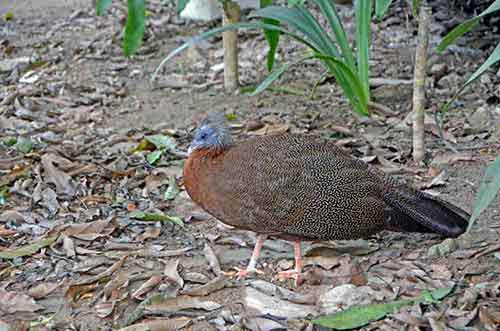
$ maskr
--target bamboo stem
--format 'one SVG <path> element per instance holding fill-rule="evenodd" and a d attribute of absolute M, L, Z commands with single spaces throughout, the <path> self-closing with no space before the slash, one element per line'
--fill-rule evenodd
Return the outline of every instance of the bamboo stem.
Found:
<path fill-rule="evenodd" d="M 429 24 L 431 13 L 431 9 L 427 4 L 427 0 L 422 0 L 420 4 L 418 31 L 418 42 L 416 52 L 414 74 L 413 108 L 413 158 L 415 163 L 419 165 L 423 162 L 425 155 L 425 129 L 424 125 L 425 111 L 425 82 L 428 44 L 429 36 Z"/>
<path fill-rule="evenodd" d="M 223 32 L 224 63 L 224 85 L 226 92 L 233 92 L 238 88 L 239 84 L 238 61 L 237 34 L 236 30 Z M 228 0 L 223 2 L 223 25 L 225 25 L 239 22 L 240 18 L 240 8 L 237 2 Z"/>

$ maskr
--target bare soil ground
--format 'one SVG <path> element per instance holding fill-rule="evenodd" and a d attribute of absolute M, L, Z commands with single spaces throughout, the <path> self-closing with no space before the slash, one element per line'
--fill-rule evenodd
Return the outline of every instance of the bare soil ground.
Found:
<path fill-rule="evenodd" d="M 226 94 L 222 87 L 222 72 L 213 66 L 222 62 L 221 38 L 215 38 L 178 56 L 163 69 L 156 86 L 148 78 L 164 56 L 190 36 L 219 23 L 191 23 L 178 19 L 170 2 L 148 1 L 148 30 L 140 52 L 129 60 L 122 55 L 121 40 L 126 7 L 119 1 L 106 17 L 96 17 L 90 1 L 0 1 L 0 60 L 30 58 L 0 72 L 0 236 L 0 330 L 106 330 L 126 328 L 130 330 L 312 330 L 311 318 L 361 303 L 389 302 L 401 298 L 417 298 L 425 289 L 454 288 L 450 295 L 438 302 L 413 304 L 362 328 L 366 330 L 497 330 L 500 320 L 500 200 L 498 196 L 469 233 L 456 240 L 443 240 L 433 235 L 382 232 L 375 237 L 351 242 L 305 243 L 305 283 L 297 289 L 289 282 L 272 279 L 275 272 L 291 267 L 293 246 L 284 241 L 267 241 L 259 265 L 265 274 L 240 282 L 223 275 L 234 267 L 246 265 L 256 237 L 251 233 L 227 228 L 194 205 L 182 188 L 182 162 L 195 125 L 209 112 L 222 111 L 233 116 L 232 128 L 237 139 L 276 132 L 291 132 L 318 135 L 334 139 L 351 153 L 471 212 L 485 166 L 500 153 L 500 70 L 491 70 L 460 97 L 446 118 L 445 137 L 453 152 L 438 136 L 431 109 L 444 103 L 492 50 L 491 45 L 476 42 L 493 39 L 487 29 L 480 29 L 443 55 L 430 54 L 428 82 L 427 167 L 418 169 L 411 162 L 411 127 L 408 116 L 411 106 L 413 61 L 416 25 L 408 10 L 394 6 L 385 20 L 374 23 L 372 77 L 386 80 L 372 85 L 373 100 L 390 108 L 391 113 L 376 112 L 370 119 L 354 115 L 333 79 L 320 84 L 312 96 L 310 91 L 323 70 L 317 62 L 307 62 L 286 73 L 273 90 L 251 98 L 244 93 Z M 240 32 L 241 84 L 254 86 L 265 77 L 266 40 L 256 32 Z M 173 137 L 176 145 L 152 165 L 147 162 L 152 147 L 136 148 L 150 135 Z M 295 57 L 302 49 L 284 38 L 278 56 L 278 64 Z M 433 50 L 446 26 L 446 19 L 435 16 L 431 26 Z M 183 228 L 166 219 L 150 220 L 138 217 L 136 211 L 179 217 L 184 223 Z M 352 6 L 340 6 L 348 31 L 354 32 Z M 14 19 L 5 21 L 8 11 Z"/>

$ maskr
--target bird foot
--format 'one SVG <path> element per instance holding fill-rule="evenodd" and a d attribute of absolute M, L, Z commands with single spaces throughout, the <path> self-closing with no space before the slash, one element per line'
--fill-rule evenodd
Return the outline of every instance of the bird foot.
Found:
<path fill-rule="evenodd" d="M 295 280 L 295 285 L 296 287 L 300 285 L 302 281 L 301 272 L 298 271 L 294 269 L 289 269 L 291 270 L 287 270 L 279 272 L 278 273 L 276 278 L 280 281 L 286 280 L 291 278 Z"/>
<path fill-rule="evenodd" d="M 223 273 L 228 276 L 235 277 L 239 280 L 247 277 L 254 274 L 263 274 L 265 273 L 261 270 L 254 268 L 249 268 L 241 269 L 237 267 L 234 267 L 232 268 L 236 270 L 236 272 L 232 271 L 233 272 L 229 272 Z"/>

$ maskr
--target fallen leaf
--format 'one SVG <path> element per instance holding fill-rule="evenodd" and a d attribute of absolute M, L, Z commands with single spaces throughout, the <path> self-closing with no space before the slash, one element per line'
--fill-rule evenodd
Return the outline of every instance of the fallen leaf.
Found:
<path fill-rule="evenodd" d="M 28 295 L 35 299 L 40 299 L 45 297 L 51 293 L 58 288 L 59 288 L 60 284 L 55 282 L 44 282 L 30 288 L 28 292 Z"/>
<path fill-rule="evenodd" d="M 36 303 L 33 298 L 25 294 L 12 291 L 7 291 L 0 288 L 0 311 L 3 311 L 4 313 L 11 314 L 22 312 L 34 312 L 43 309 L 44 307 Z"/>
<path fill-rule="evenodd" d="M 177 182 L 175 176 L 171 175 L 170 177 L 169 175 L 169 184 L 168 188 L 165 192 L 164 196 L 165 200 L 174 200 L 180 191 L 179 187 L 177 184 Z"/>
<path fill-rule="evenodd" d="M 134 292 L 133 292 L 131 296 L 136 299 L 140 300 L 144 300 L 144 295 L 149 292 L 155 287 L 160 284 L 162 280 L 162 276 L 158 275 L 153 275 L 145 282 Z"/>
<path fill-rule="evenodd" d="M 208 243 L 205 243 L 205 245 L 203 251 L 205 258 L 206 258 L 211 269 L 216 275 L 220 275 L 222 272 L 219 261 L 212 248 Z"/>
<path fill-rule="evenodd" d="M 229 282 L 228 278 L 222 275 L 215 278 L 203 285 L 183 290 L 181 294 L 192 296 L 206 296 L 214 292 L 224 288 Z"/>
<path fill-rule="evenodd" d="M 431 292 L 425 290 L 419 298 L 404 300 L 399 300 L 388 303 L 381 303 L 362 305 L 355 305 L 348 308 L 337 313 L 319 318 L 312 321 L 312 323 L 326 327 L 342 330 L 346 330 L 361 327 L 379 319 L 383 318 L 388 314 L 396 311 L 405 306 L 412 305 L 416 303 L 435 303 L 442 299 L 452 292 L 452 288 L 447 289 L 438 289 Z M 342 285 L 346 287 L 350 285 Z"/>
<path fill-rule="evenodd" d="M 44 154 L 41 158 L 41 163 L 45 171 L 45 175 L 46 181 L 53 183 L 56 187 L 57 193 L 65 195 L 68 197 L 73 197 L 76 193 L 72 183 L 71 177 L 66 173 L 58 169 L 54 164 L 59 162 L 63 159 L 53 154 Z"/>
<path fill-rule="evenodd" d="M 160 315 L 164 313 L 170 313 L 179 311 L 187 309 L 199 309 L 207 311 L 212 311 L 220 308 L 222 306 L 216 302 L 210 301 L 202 301 L 197 298 L 193 298 L 188 296 L 180 296 L 178 297 L 165 299 L 145 306 L 145 309 L 148 313 L 156 315 Z"/>
<path fill-rule="evenodd" d="M 192 324 L 192 319 L 185 317 L 177 317 L 179 318 L 166 319 L 162 319 L 148 320 L 123 328 L 119 329 L 119 331 L 161 331 L 180 330 L 186 328 Z"/>
<path fill-rule="evenodd" d="M 163 273 L 167 278 L 168 279 L 178 284 L 181 289 L 184 285 L 184 281 L 178 273 L 179 259 L 178 259 L 173 263 L 170 261 L 166 262 L 165 268 Z"/>
<path fill-rule="evenodd" d="M 158 213 L 147 213 L 140 211 L 134 211 L 130 213 L 129 212 L 129 217 L 132 218 L 138 219 L 144 221 L 157 222 L 168 221 L 173 223 L 183 228 L 184 228 L 184 223 L 181 218 L 172 216 L 170 216 Z"/>
<path fill-rule="evenodd" d="M 40 240 L 32 244 L 24 246 L 19 248 L 13 249 L 7 249 L 0 252 L 0 258 L 9 259 L 13 259 L 18 257 L 29 256 L 35 254 L 39 250 L 48 246 L 57 240 L 57 236 L 52 236 Z"/>

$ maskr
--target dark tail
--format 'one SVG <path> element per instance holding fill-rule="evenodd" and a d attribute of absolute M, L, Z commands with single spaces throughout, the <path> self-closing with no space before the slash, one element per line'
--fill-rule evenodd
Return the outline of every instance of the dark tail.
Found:
<path fill-rule="evenodd" d="M 468 224 L 469 214 L 463 210 L 447 202 L 420 191 L 415 191 L 405 187 L 396 187 L 392 186 L 384 191 L 384 200 L 388 206 L 385 212 L 385 218 L 388 230 L 408 232 L 437 233 L 446 237 L 457 237 L 466 231 Z"/>

